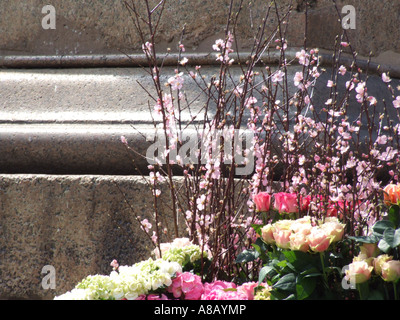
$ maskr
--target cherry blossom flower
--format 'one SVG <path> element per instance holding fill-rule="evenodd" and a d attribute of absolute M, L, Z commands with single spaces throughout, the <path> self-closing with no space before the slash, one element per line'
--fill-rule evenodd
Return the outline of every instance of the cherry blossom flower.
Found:
<path fill-rule="evenodd" d="M 327 85 L 327 87 L 334 87 L 334 82 L 332 80 L 328 80 Z"/>
<path fill-rule="evenodd" d="M 128 145 L 128 144 L 127 140 L 125 136 L 121 136 L 120 139 L 123 144 Z"/>
<path fill-rule="evenodd" d="M 142 49 L 144 52 L 145 53 L 150 55 L 152 50 L 153 45 L 151 44 L 153 43 L 147 42 L 146 43 L 142 45 Z"/>
<path fill-rule="evenodd" d="M 280 70 L 276 72 L 272 75 L 271 81 L 272 79 L 272 82 L 280 82 L 282 81 L 285 74 L 285 73 Z"/>
<path fill-rule="evenodd" d="M 353 90 L 355 86 L 353 81 L 347 81 L 346 84 L 346 89 L 349 89 L 347 90 L 351 91 Z"/>
<path fill-rule="evenodd" d="M 339 69 L 338 68 L 339 73 L 343 76 L 346 74 L 347 70 L 345 66 L 341 65 Z"/>
<path fill-rule="evenodd" d="M 180 64 L 184 66 L 184 64 L 185 66 L 188 61 L 188 58 L 184 57 L 181 61 L 179 61 Z"/>
<path fill-rule="evenodd" d="M 303 73 L 301 72 L 296 72 L 295 76 L 294 77 L 294 82 L 295 86 L 299 86 L 303 79 Z"/>
<path fill-rule="evenodd" d="M 168 84 L 171 85 L 172 90 L 178 90 L 182 89 L 184 81 L 184 80 L 182 77 L 183 73 L 179 73 L 174 76 L 169 78 L 168 80 Z"/>
<path fill-rule="evenodd" d="M 395 100 L 393 101 L 393 105 L 396 109 L 400 108 L 400 96 L 397 96 Z"/>
<path fill-rule="evenodd" d="M 391 81 L 390 77 L 385 73 L 382 73 L 382 81 L 386 83 L 390 83 Z"/>
<path fill-rule="evenodd" d="M 141 221 L 141 228 L 146 232 L 150 232 L 148 231 L 152 228 L 152 224 L 147 220 L 149 219 L 145 219 Z"/>
<path fill-rule="evenodd" d="M 368 96 L 367 100 L 369 101 L 371 106 L 374 105 L 378 104 L 377 103 L 377 99 L 376 98 L 372 96 Z"/>
<path fill-rule="evenodd" d="M 116 259 L 114 259 L 110 264 L 111 267 L 113 267 L 113 270 L 117 270 L 119 266 L 119 265 Z"/>
<path fill-rule="evenodd" d="M 366 94 L 365 82 L 360 82 L 355 89 L 357 93 L 356 98 L 359 103 L 362 103 Z"/>
<path fill-rule="evenodd" d="M 377 159 L 384 161 L 389 161 L 393 159 L 394 157 L 394 156 L 399 152 L 391 147 L 387 147 L 385 152 L 384 152 L 377 156 Z"/>
<path fill-rule="evenodd" d="M 376 143 L 380 144 L 383 145 L 381 144 L 386 144 L 388 140 L 386 135 L 381 135 L 383 136 L 379 136 L 376 140 Z"/>
<path fill-rule="evenodd" d="M 301 65 L 308 66 L 310 62 L 309 57 L 310 59 L 310 55 L 306 53 L 306 52 L 304 49 L 296 53 L 296 57 Z"/>
<path fill-rule="evenodd" d="M 196 200 L 198 210 L 200 211 L 204 210 L 206 201 L 206 197 L 204 194 L 200 196 L 201 197 Z"/>

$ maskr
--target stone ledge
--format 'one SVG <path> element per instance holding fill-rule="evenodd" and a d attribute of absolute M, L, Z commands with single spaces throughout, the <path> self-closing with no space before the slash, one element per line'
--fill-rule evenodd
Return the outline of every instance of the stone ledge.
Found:
<path fill-rule="evenodd" d="M 0 56 L 0 67 L 5 69 L 36 68 L 134 68 L 145 67 L 148 63 L 145 55 L 136 53 L 132 54 L 105 54 L 73 55 L 6 55 Z M 370 73 L 380 74 L 383 72 L 389 72 L 393 78 L 400 78 L 400 67 L 398 63 L 400 60 L 400 53 L 390 51 L 386 51 L 377 57 L 371 57 L 370 63 L 368 57 L 362 56 L 357 57 L 358 66 L 363 69 L 368 68 Z M 195 52 L 181 55 L 188 58 L 188 66 L 194 66 L 198 65 L 207 66 L 219 66 L 219 62 L 215 58 L 214 52 Z M 168 54 L 162 53 L 158 55 L 158 61 L 160 65 L 172 67 L 178 65 L 179 57 L 178 53 L 172 53 Z M 275 65 L 279 63 L 280 55 L 279 51 L 272 51 L 262 55 L 260 60 L 267 64 Z M 329 50 L 320 49 L 320 66 L 329 67 L 332 65 L 332 54 Z M 242 52 L 238 54 L 235 53 L 231 55 L 237 62 L 244 63 L 252 55 L 248 52 Z M 345 53 L 341 55 L 340 62 L 345 66 L 350 67 L 353 61 L 353 57 Z M 286 56 L 287 60 L 295 60 L 296 52 L 302 48 L 291 48 L 286 51 Z"/>
<path fill-rule="evenodd" d="M 151 88 L 151 80 L 141 68 L 90 68 L 86 69 L 7 69 L 0 71 L 0 81 L 2 89 L 0 93 L 0 153 L 0 173 L 92 174 L 124 175 L 137 173 L 133 161 L 144 170 L 148 163 L 135 154 L 128 155 L 120 140 L 121 135 L 125 135 L 136 151 L 143 155 L 154 140 L 155 130 L 150 114 L 153 102 L 137 82 L 141 82 L 146 88 Z M 185 89 L 193 114 L 200 113 L 199 119 L 203 117 L 202 108 L 207 100 L 196 85 L 185 74 Z M 378 101 L 391 101 L 392 97 L 378 75 L 369 76 L 368 93 L 376 97 Z M 329 69 L 319 80 L 314 92 L 313 103 L 316 108 L 322 108 L 330 93 L 325 83 L 330 79 Z M 359 114 L 359 106 L 352 97 L 350 101 L 349 118 L 353 121 Z M 209 78 L 218 71 L 214 66 L 206 66 L 202 72 Z M 301 66 L 294 65 L 289 68 L 288 77 L 292 79 L 295 72 L 301 70 Z M 162 81 L 167 81 L 167 77 L 174 73 L 174 67 L 166 67 Z M 338 78 L 338 88 L 344 88 L 349 76 Z M 232 67 L 232 77 L 239 78 L 240 68 Z M 187 112 L 181 116 L 186 125 L 192 117 Z M 398 79 L 393 78 L 392 85 L 395 89 L 400 83 Z M 396 109 L 389 108 L 392 117 L 396 118 Z M 211 105 L 209 111 L 211 117 L 216 107 Z M 244 125 L 248 116 L 247 110 L 244 115 Z M 288 89 L 292 92 L 297 89 L 292 87 Z"/>

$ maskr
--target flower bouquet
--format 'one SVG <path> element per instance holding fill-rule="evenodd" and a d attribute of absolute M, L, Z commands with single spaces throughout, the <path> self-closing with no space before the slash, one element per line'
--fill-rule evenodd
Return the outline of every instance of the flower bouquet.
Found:
<path fill-rule="evenodd" d="M 69 292 L 55 299 L 148 299 L 208 300 L 246 299 L 250 300 L 315 299 L 397 299 L 399 286 L 399 197 L 400 145 L 399 98 L 388 74 L 382 73 L 380 78 L 392 98 L 391 104 L 386 101 L 380 104 L 368 89 L 369 73 L 365 74 L 358 64 L 345 30 L 337 39 L 329 71 L 322 67 L 319 48 L 307 49 L 307 34 L 305 29 L 305 46 L 292 55 L 288 48 L 287 33 L 292 6 L 282 13 L 277 0 L 266 3 L 254 35 L 254 43 L 250 55 L 243 58 L 238 51 L 237 21 L 247 5 L 242 1 L 230 0 L 225 36 L 213 45 L 218 74 L 209 76 L 196 62 L 187 57 L 182 35 L 172 75 L 164 76 L 166 57 L 161 59 L 156 49 L 156 31 L 167 1 L 161 0 L 154 7 L 149 0 L 125 2 L 142 41 L 141 48 L 147 59 L 148 74 L 154 86 L 153 90 L 145 88 L 153 104 L 152 117 L 161 134 L 146 154 L 148 174 L 144 174 L 154 201 L 153 210 L 144 217 L 132 212 L 154 249 L 153 257 L 130 266 L 120 266 L 114 261 L 112 274 L 89 276 Z M 186 97 L 185 86 L 189 81 L 199 89 L 199 96 Z M 348 49 L 352 51 L 354 60 L 345 66 L 340 59 Z M 328 95 L 314 93 L 324 76 L 330 78 L 317 89 L 327 89 Z M 124 136 L 120 140 L 129 152 L 137 152 Z M 265 52 L 277 52 L 276 65 L 272 65 Z M 168 204 L 162 203 L 162 185 L 167 185 Z M 200 108 L 192 107 L 200 96 L 204 99 Z M 272 20 L 279 22 L 274 28 L 267 24 Z M 180 179 L 176 179 L 175 171 L 181 172 Z"/>
<path fill-rule="evenodd" d="M 296 219 L 288 218 L 291 212 L 297 212 L 297 207 L 292 194 L 278 193 L 272 196 L 262 192 L 255 196 L 257 211 L 264 214 L 272 212 L 274 218 L 268 220 L 268 224 L 252 225 L 257 235 L 251 249 L 244 250 L 237 256 L 235 264 L 251 264 L 258 260 L 262 260 L 262 268 L 250 279 L 243 279 L 239 282 L 220 280 L 205 282 L 200 272 L 201 268 L 206 268 L 212 256 L 207 248 L 203 251 L 200 246 L 194 244 L 187 238 L 177 238 L 171 243 L 164 243 L 160 245 L 161 250 L 154 250 L 153 258 L 128 266 L 119 266 L 115 259 L 111 264 L 113 270 L 109 276 L 99 275 L 89 276 L 80 282 L 73 290 L 55 298 L 57 300 L 67 299 L 78 300 L 223 300 L 342 299 L 397 299 L 400 279 L 400 220 L 399 208 L 400 198 L 400 185 L 388 185 L 385 189 L 385 203 L 389 209 L 386 217 L 373 225 L 370 234 L 363 236 L 345 236 L 346 225 L 335 214 L 320 220 L 307 215 Z M 306 210 L 312 201 L 308 199 L 302 202 L 302 210 Z M 270 209 L 271 198 L 275 198 L 275 209 Z M 361 245 L 353 246 L 354 241 Z"/>

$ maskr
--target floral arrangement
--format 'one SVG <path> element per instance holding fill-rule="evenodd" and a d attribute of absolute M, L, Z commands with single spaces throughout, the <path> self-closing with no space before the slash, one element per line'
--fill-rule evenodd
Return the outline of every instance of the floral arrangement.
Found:
<path fill-rule="evenodd" d="M 111 265 L 114 269 L 109 276 L 101 275 L 88 276 L 84 279 L 71 291 L 56 297 L 55 300 L 168 300 L 172 299 L 191 300 L 242 300 L 265 299 L 269 297 L 269 285 L 265 283 L 249 282 L 238 285 L 232 282 L 222 281 L 216 281 L 209 283 L 203 283 L 202 278 L 192 270 L 201 258 L 209 259 L 207 252 L 203 252 L 200 247 L 191 243 L 188 238 L 176 238 L 173 242 L 163 244 L 163 257 L 142 261 L 131 266 L 119 266 L 116 260 L 112 261 Z M 261 286 L 261 290 L 254 291 Z"/>
<path fill-rule="evenodd" d="M 183 31 L 172 75 L 163 77 L 166 66 L 156 50 L 157 28 L 168 0 L 160 0 L 154 7 L 149 0 L 137 1 L 124 1 L 142 41 L 141 46 L 148 63 L 146 70 L 154 85 L 152 89 L 144 88 L 148 94 L 151 116 L 160 133 L 153 146 L 157 146 L 157 152 L 146 152 L 148 172 L 142 174 L 150 189 L 154 202 L 153 210 L 144 217 L 132 211 L 134 217 L 154 248 L 153 258 L 130 266 L 119 266 L 114 260 L 112 273 L 108 276 L 88 276 L 71 291 L 56 298 L 119 299 L 258 299 L 397 299 L 399 286 L 400 234 L 399 226 L 400 116 L 400 86 L 396 88 L 388 73 L 382 72 L 380 78 L 393 100 L 378 101 L 368 90 L 369 73 L 361 70 L 345 29 L 337 38 L 329 71 L 322 66 L 318 48 L 307 48 L 307 34 L 305 29 L 304 48 L 297 49 L 294 56 L 289 55 L 287 33 L 292 5 L 284 12 L 277 1 L 267 2 L 256 29 L 251 54 L 243 59 L 238 52 L 237 21 L 247 5 L 244 1 L 230 0 L 225 35 L 212 46 L 219 69 L 217 75 L 209 76 L 186 55 Z M 191 107 L 196 97 L 186 97 L 185 87 L 189 81 L 199 88 L 199 96 L 205 98 L 204 106 L 199 109 Z M 187 149 L 186 140 L 189 128 L 202 138 Z M 316 89 L 324 74 L 330 78 L 319 89 L 326 100 L 317 102 Z M 279 58 L 273 66 L 264 57 L 265 52 L 276 52 Z M 347 52 L 352 54 L 354 61 L 346 66 L 340 57 Z M 129 152 L 137 152 L 123 135 L 120 140 Z M 167 203 L 163 203 L 162 184 L 168 186 Z M 240 131 L 245 131 L 251 139 L 241 139 Z M 174 170 L 182 172 L 179 183 Z M 267 25 L 270 20 L 278 21 L 276 26 Z M 338 13 L 336 2 L 331 2 Z"/>
<path fill-rule="evenodd" d="M 279 193 L 275 195 L 275 218 L 267 224 L 253 225 L 257 235 L 252 250 L 245 250 L 236 258 L 236 263 L 252 263 L 259 259 L 263 261 L 263 266 L 259 271 L 257 277 L 239 284 L 232 281 L 217 280 L 210 282 L 205 282 L 199 271 L 203 261 L 210 260 L 211 256 L 208 250 L 203 251 L 200 246 L 194 244 L 187 238 L 176 238 L 172 243 L 163 243 L 160 250 L 153 250 L 154 257 L 130 266 L 119 266 L 115 259 L 111 264 L 113 270 L 109 276 L 101 275 L 89 276 L 83 280 L 72 290 L 55 298 L 73 300 L 239 300 L 310 299 L 320 297 L 331 299 L 356 298 L 355 291 L 360 299 L 398 299 L 397 291 L 400 283 L 400 185 L 389 185 L 385 189 L 385 203 L 390 210 L 386 218 L 375 223 L 370 234 L 366 236 L 345 238 L 345 226 L 335 214 L 320 220 L 307 216 L 295 219 L 288 219 L 291 209 L 296 207 L 292 195 Z M 255 198 L 258 212 L 269 213 L 272 196 L 265 193 L 259 193 Z M 351 240 L 361 243 L 354 251 L 359 253 L 351 259 Z M 311 202 L 307 200 L 303 204 L 303 210 Z M 388 289 L 388 283 L 392 284 L 392 291 Z"/>
<path fill-rule="evenodd" d="M 279 214 L 275 222 L 261 225 L 254 225 L 261 237 L 253 244 L 254 249 L 244 252 L 238 257 L 238 261 L 247 263 L 259 259 L 263 260 L 263 266 L 259 273 L 259 282 L 266 279 L 271 288 L 270 293 L 272 299 L 392 299 L 397 300 L 400 280 L 400 216 L 399 212 L 400 196 L 400 185 L 389 184 L 383 189 L 384 197 L 383 205 L 387 210 L 387 214 L 383 218 L 372 225 L 366 236 L 349 236 L 347 232 L 348 226 L 340 221 L 343 215 L 332 207 L 327 212 L 327 216 L 322 219 L 317 219 L 307 216 L 295 219 L 285 219 L 292 212 L 296 212 L 296 197 L 292 194 L 284 194 L 280 193 L 275 195 L 275 204 L 273 210 Z M 259 212 L 269 211 L 272 197 L 266 193 L 260 193 L 255 196 L 255 202 Z M 312 201 L 308 198 L 299 204 L 306 210 Z"/>

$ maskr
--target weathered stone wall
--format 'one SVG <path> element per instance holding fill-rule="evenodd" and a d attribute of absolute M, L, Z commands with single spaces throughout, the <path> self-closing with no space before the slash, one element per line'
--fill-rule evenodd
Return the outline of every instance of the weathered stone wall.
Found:
<path fill-rule="evenodd" d="M 119 53 L 139 49 L 140 40 L 122 0 L 103 0 L 99 1 L 87 0 L 26 0 L 20 1 L 2 0 L 0 4 L 0 53 L 5 54 L 52 55 L 79 54 L 96 54 Z M 230 0 L 178 0 L 176 1 L 167 1 L 159 27 L 157 40 L 162 48 L 170 47 L 175 49 L 180 37 L 183 26 L 185 26 L 185 41 L 188 49 L 198 51 L 210 51 L 210 44 L 224 31 Z M 348 30 L 351 41 L 360 54 L 367 55 L 371 52 L 376 56 L 389 52 L 400 53 L 400 31 L 398 26 L 400 19 L 400 2 L 389 0 L 338 0 L 339 11 L 343 5 L 353 5 L 356 10 L 356 30 Z M 336 35 L 342 31 L 332 0 L 313 0 L 308 11 L 308 45 L 328 49 L 334 44 Z M 249 46 L 258 26 L 266 11 L 265 0 L 246 1 L 240 16 L 237 32 L 244 47 Z M 291 2 L 293 6 L 287 37 L 291 46 L 301 46 L 304 41 L 305 16 L 303 0 L 281 0 L 279 4 L 283 13 Z M 42 12 L 43 5 L 52 4 L 56 10 L 56 30 L 44 30 L 41 23 L 44 16 Z M 276 15 L 271 11 L 268 22 L 268 27 L 276 25 Z M 143 7 L 142 2 L 136 1 L 138 7 Z M 153 0 L 154 5 L 160 1 Z M 238 1 L 235 1 L 235 10 Z"/>
<path fill-rule="evenodd" d="M 132 212 L 151 221 L 152 201 L 151 192 L 142 178 L 138 176 L 60 176 L 38 175 L 2 175 L 0 181 L 0 299 L 50 299 L 71 289 L 86 276 L 96 274 L 109 274 L 112 270 L 109 263 L 116 258 L 121 265 L 128 265 L 149 258 L 152 247 L 150 240 L 139 227 Z M 43 289 L 42 280 L 47 273 L 42 274 L 42 268 L 47 265 L 53 266 L 55 271 L 55 289 Z M 168 189 L 164 188 L 162 196 L 161 203 L 168 200 L 163 194 L 167 194 Z M 166 218 L 163 222 L 163 227 L 169 226 L 170 219 Z M 125 203 L 125 196 L 129 204 Z"/>

